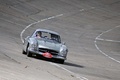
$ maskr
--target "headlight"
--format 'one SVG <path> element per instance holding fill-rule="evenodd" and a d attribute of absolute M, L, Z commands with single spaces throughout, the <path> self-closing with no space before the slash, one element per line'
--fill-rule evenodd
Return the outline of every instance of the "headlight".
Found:
<path fill-rule="evenodd" d="M 62 47 L 60 50 L 60 54 L 61 56 L 65 56 L 66 54 L 66 49 L 65 51 Z"/>
<path fill-rule="evenodd" d="M 37 49 L 37 45 L 35 44 L 31 44 L 30 47 L 30 49 L 32 49 L 36 50 Z"/>
<path fill-rule="evenodd" d="M 35 48 L 37 46 L 35 44 L 31 44 L 31 48 Z"/>

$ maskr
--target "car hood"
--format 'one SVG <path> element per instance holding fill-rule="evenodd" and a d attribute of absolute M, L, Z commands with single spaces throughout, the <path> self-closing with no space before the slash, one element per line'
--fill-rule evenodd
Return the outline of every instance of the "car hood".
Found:
<path fill-rule="evenodd" d="M 57 51 L 59 52 L 61 47 L 62 47 L 62 44 L 49 40 L 45 40 L 37 39 L 39 49 L 40 48 L 45 48 Z"/>

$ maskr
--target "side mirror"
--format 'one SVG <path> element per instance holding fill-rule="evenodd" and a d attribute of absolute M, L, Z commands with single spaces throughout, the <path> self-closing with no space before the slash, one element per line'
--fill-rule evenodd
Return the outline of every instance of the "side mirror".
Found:
<path fill-rule="evenodd" d="M 28 41 L 28 38 L 31 36 L 28 36 L 25 38 L 24 39 L 23 45 L 27 39 Z"/>
<path fill-rule="evenodd" d="M 31 36 L 27 36 L 26 39 L 27 39 Z"/>
<path fill-rule="evenodd" d="M 31 36 L 28 36 L 24 39 L 26 40 Z"/>

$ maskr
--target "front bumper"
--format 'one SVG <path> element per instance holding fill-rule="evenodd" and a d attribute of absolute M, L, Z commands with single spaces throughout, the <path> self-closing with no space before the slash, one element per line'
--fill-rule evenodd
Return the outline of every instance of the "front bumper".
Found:
<path fill-rule="evenodd" d="M 37 51 L 38 50 L 29 49 L 29 53 L 30 52 L 34 54 L 40 55 L 44 57 L 43 54 L 45 53 L 41 52 Z M 52 55 L 52 58 L 57 59 L 66 60 L 66 56 L 62 56 L 58 54 L 59 55 Z"/>

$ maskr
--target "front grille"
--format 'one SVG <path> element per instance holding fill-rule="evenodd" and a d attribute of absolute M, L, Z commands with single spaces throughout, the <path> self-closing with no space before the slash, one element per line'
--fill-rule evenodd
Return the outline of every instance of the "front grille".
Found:
<path fill-rule="evenodd" d="M 44 48 L 39 48 L 39 52 L 46 53 L 44 52 L 48 52 L 52 54 L 53 55 L 58 55 L 58 51 L 53 50 Z"/>

